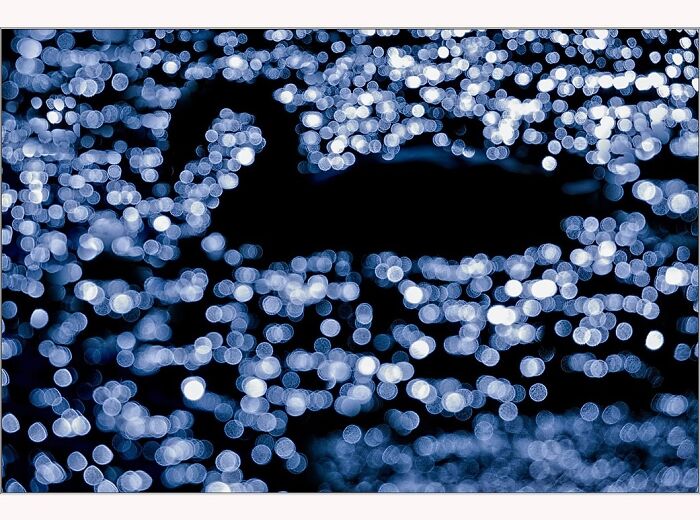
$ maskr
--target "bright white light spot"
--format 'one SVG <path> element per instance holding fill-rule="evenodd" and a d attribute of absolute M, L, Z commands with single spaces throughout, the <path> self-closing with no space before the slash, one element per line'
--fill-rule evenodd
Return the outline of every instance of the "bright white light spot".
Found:
<path fill-rule="evenodd" d="M 672 211 L 676 213 L 681 214 L 685 213 L 690 210 L 691 206 L 691 200 L 686 194 L 682 193 L 678 193 L 671 196 L 668 201 L 668 206 Z"/>
<path fill-rule="evenodd" d="M 429 81 L 436 81 L 438 80 L 440 76 L 440 72 L 438 68 L 433 66 L 429 66 L 424 69 L 424 73 L 426 77 Z"/>
<path fill-rule="evenodd" d="M 615 253 L 617 248 L 614 242 L 609 240 L 606 240 L 601 243 L 599 247 L 599 254 L 604 257 L 612 257 Z"/>
<path fill-rule="evenodd" d="M 206 210 L 206 208 L 204 204 L 200 201 L 195 201 L 191 206 L 190 210 L 192 214 L 196 216 L 200 216 L 204 214 Z"/>
<path fill-rule="evenodd" d="M 248 396 L 256 398 L 264 396 L 267 389 L 267 383 L 261 379 L 257 378 L 249 378 L 244 384 L 243 390 Z"/>
<path fill-rule="evenodd" d="M 153 222 L 153 226 L 155 230 L 161 232 L 166 231 L 170 227 L 171 223 L 170 218 L 164 215 L 159 215 L 161 216 L 156 217 Z"/>
<path fill-rule="evenodd" d="M 554 157 L 550 156 L 546 156 L 542 161 L 542 167 L 547 171 L 552 171 L 556 168 L 557 164 L 557 160 Z"/>
<path fill-rule="evenodd" d="M 358 101 L 363 105 L 367 106 L 371 105 L 374 101 L 372 94 L 368 92 L 364 92 L 359 96 Z"/>
<path fill-rule="evenodd" d="M 413 381 L 408 385 L 407 389 L 409 393 L 413 398 L 421 400 L 425 399 L 429 396 L 431 387 L 430 384 L 425 381 L 419 379 Z"/>
<path fill-rule="evenodd" d="M 466 405 L 466 401 L 463 395 L 456 392 L 451 392 L 443 396 L 442 401 L 443 406 L 445 410 L 452 413 L 456 413 L 462 410 Z"/>
<path fill-rule="evenodd" d="M 181 390 L 185 398 L 192 401 L 196 401 L 202 398 L 205 392 L 205 383 L 203 379 L 199 377 L 189 377 L 184 379 L 181 385 Z"/>
<path fill-rule="evenodd" d="M 539 358 L 535 357 L 527 356 L 521 360 L 520 366 L 520 370 L 523 376 L 528 377 L 535 377 L 541 375 L 545 369 L 545 365 L 543 360 Z"/>
<path fill-rule="evenodd" d="M 648 181 L 644 181 L 637 186 L 637 194 L 638 198 L 644 201 L 648 201 L 652 200 L 655 196 L 657 188 L 654 184 Z"/>
<path fill-rule="evenodd" d="M 134 306 L 134 303 L 132 299 L 129 295 L 121 293 L 113 296 L 110 299 L 110 308 L 115 312 L 121 314 L 125 314 L 132 310 Z"/>
<path fill-rule="evenodd" d="M 531 292 L 534 297 L 541 300 L 542 299 L 556 295 L 557 287 L 556 283 L 550 280 L 546 279 L 542 279 L 535 282 L 531 287 Z"/>
<path fill-rule="evenodd" d="M 253 163 L 255 158 L 255 151 L 250 147 L 242 147 L 236 154 L 236 159 L 242 166 L 247 166 Z"/>
<path fill-rule="evenodd" d="M 254 293 L 252 288 L 246 284 L 241 284 L 236 287 L 234 291 L 233 295 L 236 300 L 240 302 L 247 302 L 252 298 Z"/>
<path fill-rule="evenodd" d="M 411 112 L 414 117 L 421 117 L 425 114 L 425 110 L 423 106 L 418 104 L 417 104 L 412 107 Z"/>
<path fill-rule="evenodd" d="M 556 85 L 556 84 L 553 80 L 549 78 L 545 78 L 545 79 L 540 80 L 537 85 L 538 90 L 541 92 L 548 92 L 554 89 Z"/>
<path fill-rule="evenodd" d="M 306 127 L 311 128 L 320 128 L 323 123 L 323 119 L 321 115 L 317 112 L 306 112 L 302 117 L 302 122 Z"/>
<path fill-rule="evenodd" d="M 397 266 L 391 266 L 387 271 L 386 275 L 388 280 L 395 283 L 400 281 L 404 277 L 404 273 L 401 267 Z"/>
<path fill-rule="evenodd" d="M 97 285 L 92 282 L 88 281 L 84 281 L 76 285 L 76 295 L 77 297 L 86 301 L 91 301 L 98 296 L 99 289 Z"/>
<path fill-rule="evenodd" d="M 124 210 L 124 211 L 123 215 L 125 220 L 132 223 L 137 221 L 141 218 L 137 209 L 133 207 L 129 207 Z"/>
<path fill-rule="evenodd" d="M 651 350 L 658 350 L 662 346 L 664 342 L 664 338 L 662 333 L 658 331 L 650 331 L 647 336 L 645 342 L 646 347 Z"/>
<path fill-rule="evenodd" d="M 42 309 L 35 309 L 32 313 L 30 319 L 30 323 L 33 328 L 38 329 L 44 327 L 48 322 L 48 315 L 46 311 Z"/>
<path fill-rule="evenodd" d="M 440 99 L 440 90 L 433 87 L 431 87 L 426 89 L 423 93 L 423 97 L 427 102 L 432 103 L 437 103 Z"/>
<path fill-rule="evenodd" d="M 516 313 L 510 308 L 500 305 L 495 305 L 487 310 L 487 320 L 491 323 L 495 325 L 512 325 L 516 321 L 517 317 Z"/>
<path fill-rule="evenodd" d="M 409 88 L 414 89 L 419 87 L 421 82 L 420 81 L 420 77 L 416 76 L 410 76 L 406 78 L 405 83 L 407 88 Z"/>
<path fill-rule="evenodd" d="M 342 153 L 345 148 L 345 144 L 344 140 L 340 138 L 336 138 L 331 142 L 330 147 L 331 151 L 334 153 L 338 154 Z"/>
<path fill-rule="evenodd" d="M 291 91 L 285 90 L 280 93 L 279 97 L 279 101 L 284 104 L 287 104 L 293 101 L 294 95 Z"/>
<path fill-rule="evenodd" d="M 510 280 L 505 284 L 504 289 L 506 293 L 509 297 L 517 297 L 521 295 L 522 291 L 522 283 L 517 280 Z"/>
<path fill-rule="evenodd" d="M 572 263 L 578 266 L 583 266 L 588 264 L 591 260 L 590 254 L 586 251 L 582 249 L 575 249 L 570 256 Z"/>
<path fill-rule="evenodd" d="M 385 382 L 395 384 L 401 381 L 402 376 L 402 372 L 401 368 L 397 365 L 392 363 L 385 363 L 380 367 L 378 375 L 379 379 Z"/>
<path fill-rule="evenodd" d="M 179 64 L 177 62 L 173 61 L 168 61 L 164 63 L 162 67 L 164 72 L 168 74 L 172 74 L 176 73 L 179 68 Z"/>
<path fill-rule="evenodd" d="M 228 58 L 227 63 L 229 67 L 236 69 L 243 69 L 247 68 L 247 61 L 246 61 L 238 55 L 233 55 Z"/>
<path fill-rule="evenodd" d="M 687 285 L 688 281 L 688 273 L 684 270 L 675 267 L 671 267 L 666 270 L 665 275 L 665 282 L 671 285 L 678 286 Z"/>
<path fill-rule="evenodd" d="M 223 174 L 219 176 L 218 181 L 223 189 L 232 189 L 238 186 L 238 177 L 234 174 Z"/>
<path fill-rule="evenodd" d="M 287 413 L 292 416 L 300 416 L 306 411 L 307 405 L 306 401 L 301 393 L 297 392 L 294 392 L 290 394 L 285 403 Z"/>
<path fill-rule="evenodd" d="M 426 357 L 430 352 L 430 346 L 425 339 L 420 339 L 415 341 L 411 344 L 409 348 L 409 352 L 412 357 L 416 359 L 422 359 Z"/>
<path fill-rule="evenodd" d="M 372 356 L 364 356 L 359 358 L 356 366 L 358 371 L 361 375 L 368 376 L 373 375 L 376 371 L 379 365 L 377 359 Z"/>
<path fill-rule="evenodd" d="M 411 286 L 406 289 L 404 293 L 404 297 L 408 303 L 413 304 L 417 304 L 421 302 L 424 296 L 423 291 L 420 287 L 416 286 Z"/>

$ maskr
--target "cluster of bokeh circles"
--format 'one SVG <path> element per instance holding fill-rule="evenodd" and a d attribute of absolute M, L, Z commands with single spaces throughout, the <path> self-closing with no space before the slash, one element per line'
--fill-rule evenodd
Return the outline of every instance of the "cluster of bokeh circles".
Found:
<path fill-rule="evenodd" d="M 698 161 L 698 36 L 695 31 L 537 30 L 270 30 L 264 31 L 27 29 L 3 34 L 2 93 L 2 479 L 3 491 L 162 491 L 696 491 L 698 487 Z M 203 134 L 191 135 L 191 159 L 174 171 L 167 163 L 173 110 L 207 81 L 277 85 L 270 100 L 297 116 L 298 175 L 351 169 L 360 155 L 376 155 L 389 161 L 420 138 L 467 161 L 476 156 L 496 163 L 523 152 L 541 175 L 571 175 L 559 167 L 564 154 L 578 158 L 578 169 L 600 182 L 601 196 L 618 208 L 609 214 L 572 215 L 562 221 L 558 243 L 535 243 L 506 257 L 477 251 L 461 258 L 407 257 L 386 250 L 363 256 L 333 249 L 272 259 L 255 243 L 235 243 L 210 226 L 225 193 L 244 183 L 258 154 L 274 154 L 255 118 L 256 105 L 222 108 Z M 672 156 L 683 167 L 658 178 L 645 175 L 645 165 Z"/>

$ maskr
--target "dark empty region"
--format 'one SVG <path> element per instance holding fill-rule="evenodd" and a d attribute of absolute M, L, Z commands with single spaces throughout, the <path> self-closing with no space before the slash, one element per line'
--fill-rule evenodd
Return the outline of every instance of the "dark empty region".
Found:
<path fill-rule="evenodd" d="M 213 211 L 213 222 L 209 232 L 222 232 L 231 247 L 250 241 L 262 246 L 266 256 L 283 259 L 324 249 L 349 250 L 356 255 L 387 250 L 406 255 L 428 254 L 459 258 L 470 253 L 511 254 L 544 242 L 558 242 L 561 237 L 560 220 L 568 215 L 596 210 L 603 214 L 610 204 L 597 189 L 576 195 L 565 195 L 563 185 L 573 180 L 590 181 L 590 172 L 575 158 L 572 167 L 584 168 L 581 174 L 567 173 L 566 178 L 544 173 L 533 157 L 509 158 L 504 161 L 488 161 L 480 151 L 473 159 L 456 157 L 446 150 L 434 147 L 428 137 L 421 136 L 405 144 L 393 160 L 387 161 L 377 156 L 359 156 L 356 163 L 346 171 L 315 174 L 301 174 L 298 168 L 303 156 L 299 151 L 298 114 L 286 112 L 282 105 L 272 100 L 272 92 L 278 85 L 262 80 L 253 85 L 214 80 L 203 84 L 177 105 L 170 125 L 171 147 L 166 154 L 166 164 L 175 177 L 190 160 L 196 159 L 196 147 L 204 143 L 203 134 L 222 108 L 251 113 L 268 143 L 253 165 L 239 172 L 240 186 L 222 195 L 220 206 Z"/>

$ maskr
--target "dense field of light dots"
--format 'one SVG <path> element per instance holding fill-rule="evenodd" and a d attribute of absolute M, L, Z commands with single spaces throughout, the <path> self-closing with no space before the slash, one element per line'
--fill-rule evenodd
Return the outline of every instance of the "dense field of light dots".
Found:
<path fill-rule="evenodd" d="M 642 30 L 624 38 L 615 30 L 312 30 L 224 31 L 197 30 L 17 30 L 3 36 L 2 91 L 2 490 L 7 491 L 564 491 L 696 491 L 698 487 L 698 380 L 680 381 L 697 370 L 698 354 L 698 164 L 698 34 L 694 31 Z M 465 161 L 475 157 L 496 163 L 525 148 L 540 175 L 567 176 L 561 158 L 572 155 L 617 210 L 603 218 L 576 214 L 562 220 L 559 243 L 536 243 L 509 256 L 405 257 L 385 250 L 362 256 L 328 249 L 309 255 L 269 259 L 259 244 L 233 243 L 210 227 L 223 195 L 246 182 L 246 169 L 270 149 L 264 125 L 256 126 L 256 105 L 222 108 L 202 135 L 191 136 L 191 160 L 171 175 L 163 167 L 173 109 L 205 83 L 222 79 L 233 84 L 275 83 L 273 99 L 297 119 L 298 175 L 351 175 L 359 157 L 376 155 L 389 162 L 420 136 Z M 649 177 L 644 166 L 656 157 L 674 157 L 682 167 L 662 178 Z M 197 264 L 182 264 L 184 244 L 197 244 Z M 173 334 L 175 315 L 184 320 L 202 311 L 184 333 Z M 406 201 L 407 211 L 433 211 L 419 201 Z M 213 278 L 213 265 L 224 266 L 230 276 Z M 120 269 L 94 269 L 102 257 Z M 440 370 L 426 370 L 431 358 L 444 360 Z M 613 394 L 623 386 L 635 390 L 621 398 Z"/>

